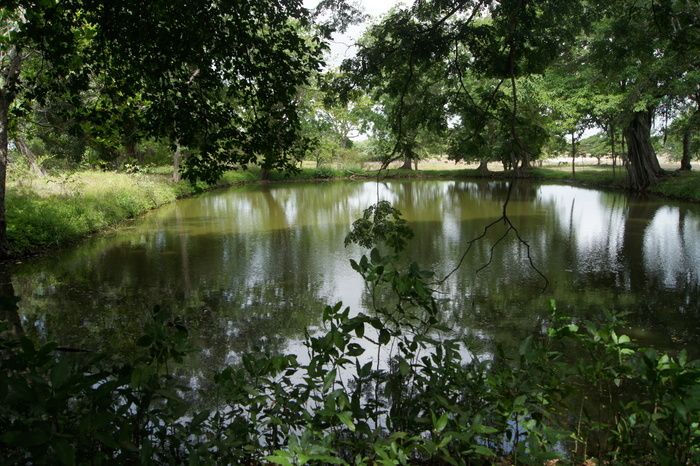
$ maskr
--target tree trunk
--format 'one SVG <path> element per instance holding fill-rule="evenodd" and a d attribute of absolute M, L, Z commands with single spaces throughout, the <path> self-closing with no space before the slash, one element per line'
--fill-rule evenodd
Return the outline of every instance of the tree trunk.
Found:
<path fill-rule="evenodd" d="M 405 155 L 404 158 L 404 162 L 402 166 L 400 167 L 401 169 L 410 170 L 412 169 L 412 159 L 410 155 Z"/>
<path fill-rule="evenodd" d="M 261 180 L 264 181 L 269 181 L 270 177 L 270 170 L 268 167 L 264 166 L 262 166 L 261 169 Z"/>
<path fill-rule="evenodd" d="M 36 157 L 27 143 L 21 138 L 17 137 L 14 140 L 17 147 L 20 153 L 26 158 L 31 170 L 36 176 L 41 177 L 46 177 L 46 171 L 41 167 L 36 158 Z"/>
<path fill-rule="evenodd" d="M 178 182 L 181 180 L 180 167 L 181 159 L 182 157 L 180 144 L 176 142 L 176 149 L 173 155 L 173 171 L 172 178 L 173 182 Z"/>
<path fill-rule="evenodd" d="M 626 152 L 626 146 L 624 136 L 624 131 L 621 132 L 620 145 L 621 148 L 620 153 L 620 157 L 623 165 L 626 166 L 627 160 L 625 152 Z"/>
<path fill-rule="evenodd" d="M 611 123 L 610 127 L 611 149 L 612 164 L 613 172 L 613 177 L 615 176 L 616 168 L 616 162 L 615 141 L 615 129 L 613 125 Z"/>
<path fill-rule="evenodd" d="M 135 139 L 127 138 L 124 142 L 125 149 L 126 153 L 128 159 L 135 159 L 138 163 L 143 164 L 144 160 L 144 153 L 138 150 L 137 143 Z"/>
<path fill-rule="evenodd" d="M 691 154 L 690 146 L 691 132 L 689 127 L 684 130 L 683 137 L 683 151 L 680 170 L 691 170 L 691 162 L 690 164 Z"/>
<path fill-rule="evenodd" d="M 484 174 L 490 173 L 489 172 L 488 165 L 488 161 L 486 160 L 481 160 L 479 165 L 477 169 L 479 173 Z"/>
<path fill-rule="evenodd" d="M 9 254 L 9 247 L 7 237 L 6 212 L 5 206 L 6 182 L 8 158 L 8 145 L 9 103 L 4 95 L 0 94 L 0 259 L 7 257 Z"/>
<path fill-rule="evenodd" d="M 521 171 L 525 171 L 530 169 L 531 168 L 530 157 L 528 152 L 523 150 L 521 156 Z"/>
<path fill-rule="evenodd" d="M 571 135 L 572 139 L 572 149 L 571 153 L 572 157 L 572 178 L 575 178 L 576 172 L 575 174 L 575 169 L 576 149 L 576 140 L 575 135 L 572 131 Z"/>
<path fill-rule="evenodd" d="M 9 108 L 16 95 L 19 76 L 22 59 L 20 55 L 20 50 L 18 46 L 14 45 L 9 47 L 6 57 L 9 58 L 6 67 L 2 70 L 3 78 L 3 87 L 0 87 L 0 259 L 9 256 L 9 248 L 7 236 L 6 211 L 5 206 L 8 157 Z"/>
<path fill-rule="evenodd" d="M 657 157 L 651 143 L 650 130 L 651 130 L 652 112 L 648 110 L 643 112 L 636 112 L 624 131 L 624 135 L 627 142 L 628 164 L 628 172 L 630 184 L 630 188 L 636 191 L 643 191 L 657 183 L 663 172 L 660 167 Z"/>

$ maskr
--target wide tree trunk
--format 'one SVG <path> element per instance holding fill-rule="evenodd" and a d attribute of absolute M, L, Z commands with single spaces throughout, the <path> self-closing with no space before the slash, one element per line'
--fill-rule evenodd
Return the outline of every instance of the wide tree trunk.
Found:
<path fill-rule="evenodd" d="M 649 109 L 648 111 L 636 112 L 624 131 L 624 136 L 627 142 L 628 175 L 629 175 L 630 188 L 636 191 L 643 191 L 657 183 L 663 172 L 660 167 L 659 163 L 651 142 L 650 134 L 652 118 L 652 113 Z"/>
<path fill-rule="evenodd" d="M 524 150 L 523 150 L 520 157 L 521 161 L 521 171 L 525 171 L 530 169 L 531 167 L 530 157 L 528 152 Z"/>
<path fill-rule="evenodd" d="M 626 167 L 627 165 L 626 147 L 625 142 L 624 135 L 624 131 L 622 131 L 620 137 L 620 158 L 622 162 L 622 165 Z"/>
<path fill-rule="evenodd" d="M 691 135 L 690 128 L 685 128 L 683 135 L 683 150 L 680 170 L 691 170 L 691 162 L 690 164 L 691 154 L 690 145 Z"/>
<path fill-rule="evenodd" d="M 488 161 L 486 160 L 481 160 L 479 165 L 477 169 L 479 173 L 485 174 L 489 173 L 488 165 Z"/>
<path fill-rule="evenodd" d="M 404 157 L 404 161 L 403 165 L 399 168 L 407 170 L 412 170 L 412 159 L 410 155 L 405 155 Z"/>

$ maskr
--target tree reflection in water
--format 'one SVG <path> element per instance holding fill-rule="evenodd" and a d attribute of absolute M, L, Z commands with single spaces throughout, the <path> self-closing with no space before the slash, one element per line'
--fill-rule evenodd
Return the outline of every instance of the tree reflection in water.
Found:
<path fill-rule="evenodd" d="M 360 182 L 253 186 L 211 193 L 178 202 L 146 216 L 121 230 L 89 239 L 78 246 L 15 267 L 1 276 L 4 312 L 12 311 L 28 335 L 38 339 L 54 339 L 67 346 L 110 349 L 129 353 L 153 305 L 167 306 L 183 314 L 197 351 L 192 356 L 191 366 L 207 372 L 235 359 L 240 352 L 259 349 L 281 351 L 298 346 L 306 328 L 318 324 L 322 305 L 340 300 L 358 311 L 367 299 L 361 278 L 352 271 L 347 261 L 360 251 L 342 245 L 352 222 L 379 196 L 401 210 L 416 234 L 409 248 L 411 259 L 443 276 L 453 268 L 468 241 L 499 216 L 508 184 L 494 181 L 395 181 L 382 183 Z M 697 206 L 629 198 L 623 194 L 563 186 L 519 182 L 514 189 L 508 214 L 532 249 L 531 255 L 550 280 L 550 288 L 541 295 L 541 280 L 529 266 L 522 246 L 512 236 L 498 245 L 488 269 L 475 273 L 489 258 L 492 244 L 503 234 L 505 226 L 495 228 L 471 250 L 464 265 L 440 287 L 446 321 L 454 323 L 452 332 L 480 342 L 486 352 L 496 342 L 513 347 L 534 329 L 540 329 L 549 319 L 549 299 L 555 299 L 561 312 L 585 318 L 599 314 L 605 309 L 630 312 L 631 335 L 663 349 L 678 347 L 699 348 L 700 294 L 700 211 Z"/>

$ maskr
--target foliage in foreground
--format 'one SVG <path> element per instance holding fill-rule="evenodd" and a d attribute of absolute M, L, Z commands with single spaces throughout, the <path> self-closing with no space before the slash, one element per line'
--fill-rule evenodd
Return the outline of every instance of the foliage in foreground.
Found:
<path fill-rule="evenodd" d="M 433 292 L 434 276 L 413 263 L 407 265 L 399 259 L 410 233 L 397 211 L 382 202 L 356 222 L 347 240 L 372 247 L 370 254 L 351 264 L 365 279 L 373 301 L 370 314 L 353 313 L 339 303 L 323 310 L 323 330 L 306 336 L 307 362 L 294 355 L 243 354 L 240 364 L 223 369 L 215 376 L 213 388 L 199 395 L 174 374 L 189 349 L 186 328 L 171 313 L 157 308 L 138 343 L 140 351 L 127 362 L 114 356 L 60 351 L 53 342 L 39 347 L 25 338 L 11 338 L 6 326 L 0 344 L 0 458 L 6 464 L 88 463 L 197 464 L 489 464 L 500 458 L 516 463 L 537 464 L 553 459 L 574 463 L 593 457 L 616 464 L 696 464 L 700 459 L 700 362 L 689 362 L 684 352 L 674 357 L 635 347 L 628 337 L 614 332 L 620 322 L 613 317 L 601 325 L 557 317 L 555 310 L 543 331 L 528 337 L 512 355 L 499 350 L 477 358 L 462 342 L 447 338 Z M 200 401 L 194 409 L 189 401 L 197 394 L 214 408 Z"/>

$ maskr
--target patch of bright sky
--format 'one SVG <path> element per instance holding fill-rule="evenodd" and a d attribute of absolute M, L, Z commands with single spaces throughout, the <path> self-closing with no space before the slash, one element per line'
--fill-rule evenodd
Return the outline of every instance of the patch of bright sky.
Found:
<path fill-rule="evenodd" d="M 356 52 L 356 47 L 354 44 L 366 29 L 369 24 L 387 13 L 393 7 L 398 5 L 403 6 L 410 5 L 412 2 L 408 0 L 359 0 L 357 2 L 365 14 L 369 16 L 365 23 L 353 25 L 343 34 L 335 34 L 330 45 L 330 51 L 326 60 L 328 68 L 333 68 L 339 66 L 344 59 L 353 57 Z M 312 9 L 318 4 L 319 0 L 304 0 L 303 4 L 307 8 Z"/>

